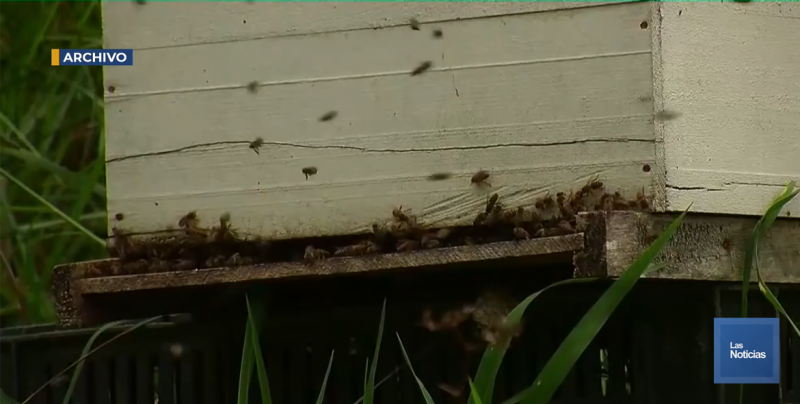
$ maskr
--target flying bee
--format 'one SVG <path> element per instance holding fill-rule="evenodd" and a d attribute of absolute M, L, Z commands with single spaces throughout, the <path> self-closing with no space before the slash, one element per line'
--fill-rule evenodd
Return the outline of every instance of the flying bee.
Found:
<path fill-rule="evenodd" d="M 439 39 L 443 37 L 443 31 L 440 29 L 437 29 L 433 30 L 433 36 L 435 39 Z"/>
<path fill-rule="evenodd" d="M 474 174 L 471 178 L 471 184 L 480 185 L 491 185 L 486 182 L 486 181 L 490 176 L 489 172 L 482 170 L 480 170 Z"/>
<path fill-rule="evenodd" d="M 253 93 L 253 94 L 258 92 L 259 84 L 259 82 L 257 81 L 253 81 L 249 83 L 248 83 L 246 87 L 248 91 L 248 92 Z"/>
<path fill-rule="evenodd" d="M 526 230 L 521 227 L 514 227 L 513 232 L 515 238 L 519 240 L 525 240 L 530 239 L 530 235 Z"/>
<path fill-rule="evenodd" d="M 419 65 L 411 72 L 411 76 L 416 76 L 421 74 L 425 72 L 431 68 L 432 66 L 432 62 L 430 61 L 427 61 L 423 62 Z"/>
<path fill-rule="evenodd" d="M 310 245 L 306 247 L 304 254 L 304 261 L 311 262 L 326 258 L 331 254 L 327 251 L 322 249 L 317 249 Z"/>
<path fill-rule="evenodd" d="M 654 114 L 654 120 L 659 121 L 667 121 L 677 119 L 681 114 L 677 112 L 673 111 L 662 110 L 664 111 L 659 111 Z"/>
<path fill-rule="evenodd" d="M 419 21 L 415 18 L 411 17 L 413 18 L 410 18 L 409 22 L 411 29 L 416 31 L 420 30 L 420 25 Z"/>
<path fill-rule="evenodd" d="M 426 178 L 430 181 L 440 181 L 449 179 L 452 175 L 450 173 L 446 173 L 442 172 L 443 173 L 433 173 Z"/>
<path fill-rule="evenodd" d="M 248 147 L 252 149 L 256 154 L 260 154 L 259 149 L 264 145 L 264 141 L 262 137 L 257 137 L 256 139 L 251 142 L 250 142 Z"/>
<path fill-rule="evenodd" d="M 488 198 L 485 209 L 485 213 L 488 214 L 492 212 L 496 204 L 498 199 L 498 195 L 495 193 L 496 194 L 492 194 L 490 198 Z"/>
<path fill-rule="evenodd" d="M 306 180 L 308 180 L 309 176 L 312 176 L 317 174 L 318 170 L 316 167 L 306 167 L 302 169 L 302 172 L 305 176 Z"/>
<path fill-rule="evenodd" d="M 319 119 L 320 122 L 326 122 L 330 121 L 334 119 L 338 116 L 338 112 L 336 111 L 329 111 L 322 115 Z"/>

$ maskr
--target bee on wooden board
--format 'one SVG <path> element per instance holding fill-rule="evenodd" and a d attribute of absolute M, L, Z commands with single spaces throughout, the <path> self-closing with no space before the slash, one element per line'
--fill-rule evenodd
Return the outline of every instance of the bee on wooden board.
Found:
<path fill-rule="evenodd" d="M 416 31 L 420 30 L 420 25 L 419 21 L 415 18 L 411 17 L 413 18 L 410 18 L 409 22 L 411 29 Z"/>
<path fill-rule="evenodd" d="M 487 200 L 487 201 L 485 209 L 485 213 L 488 214 L 492 212 L 493 211 L 498 199 L 498 194 L 495 193 L 490 196 Z"/>
<path fill-rule="evenodd" d="M 304 259 L 308 262 L 313 262 L 322 259 L 327 258 L 330 254 L 328 251 L 320 249 L 315 248 L 311 245 L 306 247 L 304 254 Z"/>
<path fill-rule="evenodd" d="M 316 167 L 306 167 L 302 169 L 302 172 L 305 176 L 306 180 L 308 180 L 309 176 L 312 176 L 317 174 L 318 170 Z"/>
<path fill-rule="evenodd" d="M 424 62 L 423 62 L 419 65 L 411 72 L 411 76 L 416 76 L 421 74 L 429 70 L 432 66 L 432 62 L 430 61 L 426 61 Z"/>
<path fill-rule="evenodd" d="M 513 230 L 514 237 L 519 240 L 525 240 L 530 239 L 530 235 L 524 228 L 520 227 L 515 227 Z"/>
<path fill-rule="evenodd" d="M 420 248 L 420 242 L 415 240 L 405 239 L 397 241 L 396 248 L 398 252 L 406 252 L 415 250 Z"/>
<path fill-rule="evenodd" d="M 253 93 L 253 94 L 258 92 L 259 84 L 259 82 L 257 81 L 253 81 L 249 83 L 248 83 L 246 87 L 248 91 L 248 92 Z"/>
<path fill-rule="evenodd" d="M 336 111 L 329 111 L 321 116 L 319 119 L 320 122 L 326 122 L 330 121 L 334 119 L 338 116 L 338 112 Z"/>
<path fill-rule="evenodd" d="M 433 38 L 437 39 L 441 39 L 443 36 L 443 31 L 440 29 L 437 29 L 433 30 Z"/>
<path fill-rule="evenodd" d="M 248 147 L 252 149 L 256 154 L 260 154 L 259 149 L 264 145 L 264 141 L 261 137 L 257 137 L 256 139 L 251 142 L 250 143 Z"/>
<path fill-rule="evenodd" d="M 646 197 L 644 190 L 642 187 L 642 191 L 637 192 L 636 199 L 641 209 L 645 209 L 643 210 L 649 209 L 649 203 Z"/>
<path fill-rule="evenodd" d="M 471 184 L 480 185 L 490 185 L 487 181 L 490 176 L 489 172 L 482 170 L 480 170 L 474 174 L 471 178 Z"/>

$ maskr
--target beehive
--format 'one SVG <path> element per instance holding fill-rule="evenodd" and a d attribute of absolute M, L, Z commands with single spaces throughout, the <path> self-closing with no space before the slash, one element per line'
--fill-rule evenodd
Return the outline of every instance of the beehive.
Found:
<path fill-rule="evenodd" d="M 800 48 L 800 6 L 790 3 L 730 4 L 708 3 L 257 3 L 167 3 L 104 2 L 104 47 L 134 49 L 134 66 L 105 68 L 109 224 L 140 234 L 174 226 L 189 210 L 210 221 L 228 211 L 237 230 L 274 239 L 354 234 L 387 217 L 395 206 L 410 208 L 420 221 L 437 226 L 468 224 L 485 202 L 487 190 L 499 193 L 506 206 L 531 205 L 536 197 L 573 190 L 598 177 L 612 190 L 629 196 L 644 188 L 656 210 L 681 211 L 693 202 L 693 212 L 758 215 L 789 179 L 800 180 Z M 474 186 L 469 180 L 478 169 L 489 171 L 491 188 Z M 800 215 L 800 198 L 784 209 L 785 215 Z M 425 61 L 432 67 L 420 75 L 410 74 Z M 251 147 L 258 137 L 264 140 L 257 152 Z M 412 17 L 421 23 L 417 31 L 408 24 Z M 305 167 L 316 167 L 316 175 L 303 174 Z M 337 111 L 333 119 L 321 120 L 329 111 Z M 447 179 L 432 181 L 430 176 L 440 173 Z M 123 224 L 113 219 L 122 212 Z"/>

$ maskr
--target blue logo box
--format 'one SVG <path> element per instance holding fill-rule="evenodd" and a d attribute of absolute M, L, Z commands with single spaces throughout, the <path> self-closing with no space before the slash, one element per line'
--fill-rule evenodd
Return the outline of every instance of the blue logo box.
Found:
<path fill-rule="evenodd" d="M 51 66 L 133 66 L 133 49 L 51 49 Z"/>
<path fill-rule="evenodd" d="M 778 384 L 780 380 L 780 327 L 779 318 L 714 318 L 714 384 Z"/>

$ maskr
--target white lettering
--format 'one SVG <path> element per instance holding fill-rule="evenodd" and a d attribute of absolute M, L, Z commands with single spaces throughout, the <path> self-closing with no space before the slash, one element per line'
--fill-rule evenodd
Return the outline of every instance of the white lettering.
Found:
<path fill-rule="evenodd" d="M 730 348 L 733 349 L 739 349 L 743 348 L 743 344 L 739 343 L 734 344 L 732 341 L 730 344 Z"/>
<path fill-rule="evenodd" d="M 64 62 L 73 62 L 72 55 L 71 53 L 66 53 L 64 57 Z"/>
<path fill-rule="evenodd" d="M 124 53 L 118 53 L 117 56 L 117 60 L 119 63 L 123 63 L 126 62 L 127 58 L 127 55 Z"/>
<path fill-rule="evenodd" d="M 82 55 L 80 53 L 76 53 L 74 56 L 74 61 L 75 63 L 79 63 L 83 62 L 82 57 Z"/>
<path fill-rule="evenodd" d="M 749 351 L 746 350 L 738 351 L 731 349 L 730 354 L 730 358 L 743 359 L 766 359 L 767 357 L 765 352 Z"/>
<path fill-rule="evenodd" d="M 83 55 L 83 59 L 84 63 L 90 63 L 92 58 L 92 53 L 88 52 L 85 52 Z"/>

